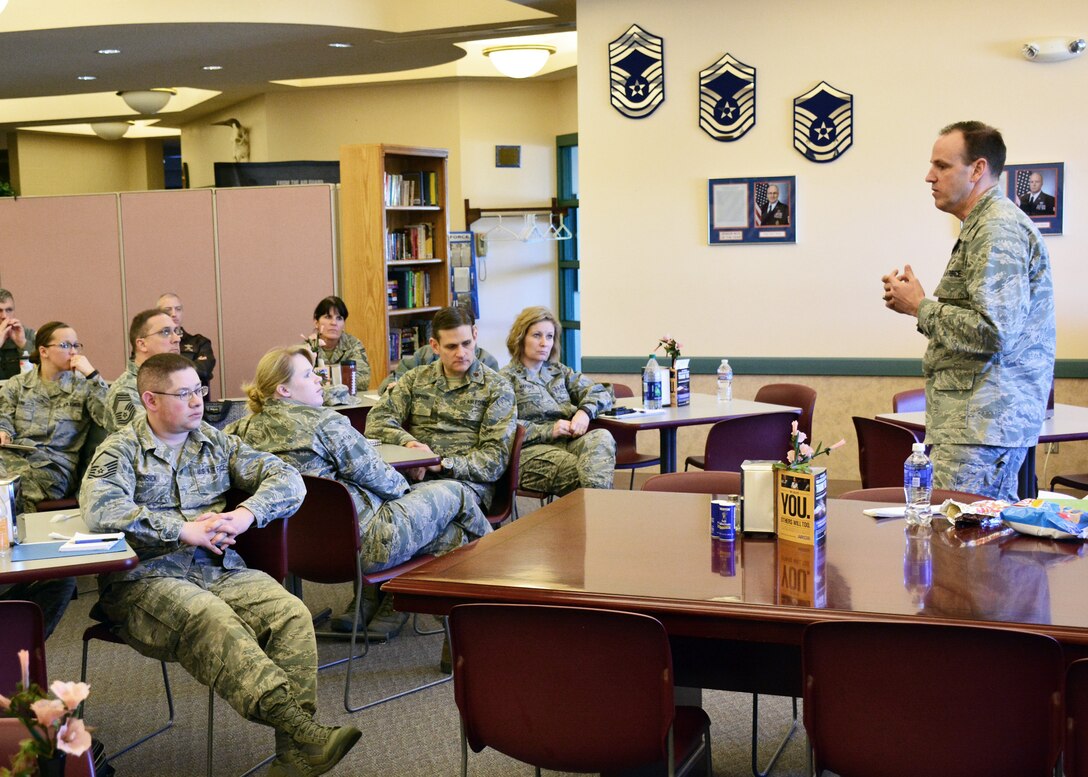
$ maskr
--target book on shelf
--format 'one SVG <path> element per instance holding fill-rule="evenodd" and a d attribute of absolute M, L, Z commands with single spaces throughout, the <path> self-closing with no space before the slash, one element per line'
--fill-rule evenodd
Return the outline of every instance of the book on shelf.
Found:
<path fill-rule="evenodd" d="M 430 302 L 431 281 L 428 272 L 421 270 L 398 269 L 388 270 L 387 287 L 387 292 L 391 285 L 395 286 L 395 292 L 392 296 L 393 302 L 392 309 L 406 309 L 429 306 Z"/>
<path fill-rule="evenodd" d="M 434 228 L 431 223 L 406 225 L 402 228 L 389 231 L 386 236 L 386 255 L 387 261 L 425 260 L 434 259 Z"/>
<path fill-rule="evenodd" d="M 411 204 L 417 206 L 428 206 L 433 207 L 438 205 L 437 187 L 438 181 L 437 173 L 432 171 L 406 171 L 402 175 L 413 182 L 413 200 Z"/>

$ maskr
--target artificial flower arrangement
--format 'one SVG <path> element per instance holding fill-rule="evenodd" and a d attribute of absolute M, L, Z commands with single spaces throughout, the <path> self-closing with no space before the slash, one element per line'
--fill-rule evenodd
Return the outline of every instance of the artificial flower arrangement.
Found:
<path fill-rule="evenodd" d="M 655 348 L 655 352 L 664 347 L 665 355 L 669 357 L 671 362 L 675 362 L 680 357 L 683 344 L 679 343 L 673 338 L 667 335 L 660 338 L 658 344 Z"/>
<path fill-rule="evenodd" d="M 792 423 L 791 440 L 791 449 L 787 452 L 785 463 L 776 461 L 773 468 L 802 472 L 810 472 L 810 462 L 815 456 L 826 454 L 845 445 L 845 440 L 841 439 L 832 445 L 824 448 L 820 442 L 815 449 L 806 444 L 807 434 L 798 430 L 798 423 L 795 419 Z"/>
<path fill-rule="evenodd" d="M 39 760 L 61 759 L 66 754 L 81 756 L 92 744 L 91 736 L 82 719 L 76 716 L 78 707 L 89 696 L 89 687 L 86 683 L 54 681 L 50 686 L 51 698 L 41 687 L 29 681 L 29 652 L 21 649 L 18 653 L 21 670 L 21 681 L 10 699 L 0 695 L 0 712 L 19 718 L 31 736 L 21 742 L 19 750 L 11 757 L 11 768 L 0 767 L 0 777 L 31 777 L 39 773 Z"/>

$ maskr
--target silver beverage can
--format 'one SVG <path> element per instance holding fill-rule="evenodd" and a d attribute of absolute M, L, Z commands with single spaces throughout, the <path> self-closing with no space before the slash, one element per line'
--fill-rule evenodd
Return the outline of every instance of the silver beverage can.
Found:
<path fill-rule="evenodd" d="M 5 554 L 10 551 L 11 546 L 17 542 L 16 526 L 17 506 L 19 495 L 19 475 L 8 478 L 0 478 L 0 554 Z"/>

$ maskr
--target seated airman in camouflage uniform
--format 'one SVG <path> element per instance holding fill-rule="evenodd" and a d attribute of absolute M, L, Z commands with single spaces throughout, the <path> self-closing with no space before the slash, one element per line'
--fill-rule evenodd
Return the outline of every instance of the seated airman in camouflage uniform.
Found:
<path fill-rule="evenodd" d="M 516 403 L 508 381 L 476 359 L 476 327 L 471 324 L 472 316 L 459 307 L 447 307 L 435 313 L 430 346 L 438 353 L 439 361 L 411 370 L 373 407 L 367 417 L 366 434 L 384 442 L 432 451 L 442 456 L 441 462 L 426 469 L 409 471 L 412 479 L 448 478 L 460 481 L 471 488 L 484 508 L 488 507 L 494 492 L 494 483 L 507 469 L 516 422 Z"/>
<path fill-rule="evenodd" d="M 133 318 L 129 331 L 129 337 L 132 356 L 125 371 L 111 385 L 106 398 L 107 414 L 105 427 L 107 432 L 113 432 L 129 424 L 136 416 L 145 413 L 137 389 L 137 374 L 139 366 L 148 358 L 159 353 L 180 353 L 181 328 L 175 326 L 170 316 L 159 309 L 149 309 L 139 313 Z"/>
<path fill-rule="evenodd" d="M 411 370 L 431 363 L 437 360 L 438 356 L 429 345 L 422 345 L 411 354 L 400 359 L 395 370 L 388 375 L 378 386 L 378 394 L 383 393 L 389 389 L 404 375 Z M 476 358 L 491 369 L 498 371 L 499 367 L 498 360 L 485 349 L 477 345 L 475 352 Z"/>
<path fill-rule="evenodd" d="M 20 476 L 20 511 L 33 510 L 36 503 L 48 499 L 63 499 L 75 489 L 80 453 L 92 423 L 105 424 L 106 408 L 104 402 L 109 387 L 83 353 L 74 330 L 63 322 L 53 321 L 40 328 L 36 335 L 34 353 L 29 356 L 37 368 L 10 378 L 0 389 L 0 442 L 35 446 L 34 453 L 0 448 L 0 477 Z"/>
<path fill-rule="evenodd" d="M 507 340 L 511 361 L 500 373 L 511 381 L 517 400 L 518 422 L 526 428 L 520 463 L 520 488 L 561 495 L 579 488 L 611 488 L 614 480 L 616 445 L 611 433 L 603 429 L 588 430 L 589 421 L 612 406 L 612 397 L 606 386 L 594 382 L 559 362 L 561 326 L 551 311 L 544 307 L 530 307 L 523 310 L 513 324 Z"/>
<path fill-rule="evenodd" d="M 123 531 L 141 561 L 134 569 L 100 577 L 100 607 L 128 644 L 146 656 L 179 662 L 197 681 L 210 686 L 244 717 L 275 728 L 277 756 L 269 772 L 276 777 L 323 774 L 337 764 L 360 737 L 359 729 L 325 727 L 315 721 L 317 652 L 311 616 L 305 605 L 265 573 L 249 569 L 231 546 L 245 530 L 291 515 L 301 503 L 305 491 L 299 473 L 275 456 L 260 452 L 202 422 L 203 388 L 191 361 L 177 354 L 160 354 L 145 361 L 138 373 L 138 388 L 146 413 L 100 445 L 82 485 L 80 501 L 89 526 L 95 531 Z M 224 513 L 226 491 L 235 486 L 253 494 L 235 509 Z"/>
<path fill-rule="evenodd" d="M 313 342 L 315 338 L 325 365 L 338 365 L 347 361 L 355 361 L 357 391 L 363 391 L 369 388 L 371 370 L 366 350 L 361 341 L 343 330 L 349 314 L 346 306 L 342 299 L 337 296 L 329 296 L 319 301 L 314 311 L 314 333 L 306 341 Z"/>
<path fill-rule="evenodd" d="M 468 487 L 451 480 L 425 481 L 410 488 L 406 479 L 380 457 L 373 446 L 353 428 L 346 416 L 322 406 L 321 377 L 314 373 L 309 350 L 303 345 L 274 349 L 261 358 L 253 383 L 245 387 L 252 413 L 225 429 L 257 449 L 273 453 L 291 463 L 303 474 L 334 479 L 346 485 L 357 509 L 364 571 L 370 572 L 396 566 L 421 553 L 443 554 L 492 530 Z M 334 627 L 345 626 L 350 633 L 354 611 L 349 609 L 345 617 L 334 619 Z"/>

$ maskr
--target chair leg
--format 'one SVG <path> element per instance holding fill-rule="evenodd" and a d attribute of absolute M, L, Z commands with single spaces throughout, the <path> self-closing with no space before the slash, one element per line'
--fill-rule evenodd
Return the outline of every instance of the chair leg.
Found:
<path fill-rule="evenodd" d="M 413 613 L 413 629 L 417 635 L 426 636 L 445 632 L 445 628 L 440 626 L 441 627 L 435 629 L 421 630 L 419 627 L 419 613 Z"/>
<path fill-rule="evenodd" d="M 751 766 L 754 777 L 767 777 L 798 727 L 798 718 L 797 697 L 792 697 L 792 722 L 784 737 L 762 772 L 758 766 L 758 694 L 753 694 L 752 717 L 752 731 Z"/>
<path fill-rule="evenodd" d="M 207 777 L 213 777 L 214 735 L 214 707 L 215 695 L 213 686 L 209 686 L 209 695 L 207 719 L 207 745 L 206 768 Z"/>
<path fill-rule="evenodd" d="M 633 468 L 631 469 L 630 470 L 631 475 L 630 477 L 629 490 L 633 490 L 633 485 L 635 474 L 635 469 Z"/>
<path fill-rule="evenodd" d="M 467 743 L 467 739 L 465 735 L 463 721 L 460 726 L 461 736 L 461 773 L 462 777 L 467 777 L 468 748 Z"/>

